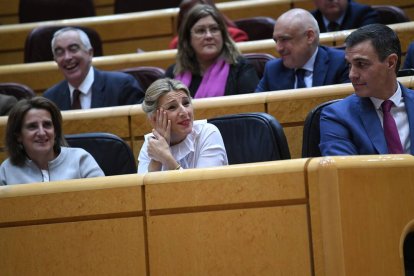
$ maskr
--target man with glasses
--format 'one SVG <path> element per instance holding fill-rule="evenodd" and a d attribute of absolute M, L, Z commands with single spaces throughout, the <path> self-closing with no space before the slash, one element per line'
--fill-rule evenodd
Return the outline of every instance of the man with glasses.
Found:
<path fill-rule="evenodd" d="M 301 9 L 291 9 L 280 16 L 277 20 L 274 28 L 273 37 L 276 44 L 276 50 L 279 54 L 280 58 L 267 62 L 263 77 L 256 88 L 256 92 L 280 90 L 311 87 L 343 83 L 349 82 L 347 66 L 346 67 L 343 51 L 319 45 L 319 28 L 317 23 L 313 16 L 308 11 Z"/>

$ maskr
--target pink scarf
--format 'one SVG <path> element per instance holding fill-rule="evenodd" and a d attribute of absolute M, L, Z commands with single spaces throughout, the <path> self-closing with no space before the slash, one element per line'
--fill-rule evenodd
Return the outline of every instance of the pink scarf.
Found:
<path fill-rule="evenodd" d="M 218 59 L 215 63 L 211 65 L 205 73 L 200 84 L 199 88 L 195 94 L 194 98 L 202 98 L 211 97 L 224 96 L 227 80 L 230 69 L 230 65 L 223 59 Z M 190 84 L 192 79 L 192 75 L 190 71 L 186 71 L 175 77 L 184 83 L 188 87 Z"/>

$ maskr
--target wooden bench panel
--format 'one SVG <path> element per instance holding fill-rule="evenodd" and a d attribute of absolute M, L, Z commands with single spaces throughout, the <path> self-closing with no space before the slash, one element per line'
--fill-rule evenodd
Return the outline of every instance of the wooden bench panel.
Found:
<path fill-rule="evenodd" d="M 330 157 L 312 159 L 308 168 L 308 181 L 313 247 L 315 266 L 315 275 L 405 275 L 403 264 L 402 245 L 408 230 L 413 230 L 414 214 L 414 204 L 411 196 L 414 192 L 414 158 L 410 155 L 372 155 L 370 156 Z M 378 262 L 379 259 L 388 260 L 385 262 Z"/>
<path fill-rule="evenodd" d="M 138 175 L 119 176 L 115 183 L 111 177 L 94 178 L 45 183 L 38 183 L 0 187 L 0 225 L 0 245 L 2 249 L 0 264 L 1 275 L 91 275 L 118 274 L 120 266 L 131 274 L 144 275 L 146 271 L 142 190 L 143 177 Z M 16 256 L 24 256 L 24 262 L 16 262 Z"/>
<path fill-rule="evenodd" d="M 178 274 L 204 275 L 207 270 L 209 274 L 266 275 L 280 274 L 293 275 L 311 275 L 307 214 L 303 169 L 305 165 L 306 159 L 276 162 L 268 162 L 189 171 L 185 175 L 179 172 L 146 174 L 144 181 L 146 186 L 147 204 L 149 214 L 148 229 L 149 241 L 150 273 L 156 275 L 166 275 L 170 270 Z M 289 265 L 290 260 L 301 260 L 300 265 Z M 173 251 L 174 258 L 170 258 Z"/>

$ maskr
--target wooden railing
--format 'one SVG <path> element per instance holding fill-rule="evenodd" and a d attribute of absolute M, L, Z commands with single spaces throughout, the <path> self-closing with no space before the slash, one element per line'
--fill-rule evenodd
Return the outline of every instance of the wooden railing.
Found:
<path fill-rule="evenodd" d="M 132 53 L 136 53 L 139 48 L 145 51 L 163 50 L 167 49 L 169 43 L 176 32 L 176 20 L 178 8 L 160 10 L 144 12 L 139 12 L 124 14 L 111 14 L 86 18 L 82 18 L 41 22 L 18 24 L 12 24 L 0 26 L 0 64 L 14 64 L 23 62 L 25 40 L 30 31 L 37 26 L 54 24 L 63 25 L 75 25 L 91 27 L 99 33 L 103 42 L 103 49 L 104 55 L 110 55 Z M 217 4 L 218 8 L 231 19 L 237 19 L 258 16 L 267 16 L 276 18 L 285 11 L 295 7 L 304 8 L 310 10 L 314 8 L 313 2 L 309 0 L 246 0 L 242 1 L 229 1 Z M 400 0 L 393 4 L 407 9 L 407 13 L 412 8 L 412 18 L 414 18 L 414 4 L 407 0 Z M 4 1 L 0 3 L 6 4 L 5 13 L 9 14 L 11 10 L 17 7 L 15 1 Z M 111 0 L 100 0 L 95 4 L 105 10 L 108 10 Z M 370 0 L 366 2 L 375 2 Z"/>
<path fill-rule="evenodd" d="M 321 103 L 334 99 L 343 98 L 353 93 L 353 88 L 351 84 L 342 84 L 301 89 L 257 93 L 201 99 L 194 99 L 195 119 L 211 118 L 223 115 L 250 112 L 267 112 L 276 118 L 282 125 L 286 134 L 292 158 L 301 158 L 302 136 L 304 121 L 309 111 Z M 144 135 L 150 132 L 151 128 L 146 115 L 142 110 L 140 105 L 123 106 L 72 111 L 62 111 L 63 121 L 63 129 L 65 134 L 89 132 L 109 132 L 117 135 L 129 143 L 134 152 L 134 156 L 137 157 L 144 140 Z M 403 77 L 398 79 L 404 86 L 414 88 L 414 77 Z M 7 117 L 3 115 L 0 119 L 0 133 L 4 134 L 7 121 Z M 5 159 L 3 139 L 0 139 L 0 161 Z"/>
<path fill-rule="evenodd" d="M 8 186 L 0 186 L 0 275 L 7 275 L 184 275 L 350 275 L 404 276 L 402 247 L 406 233 L 414 231 L 414 204 L 412 197 L 414 190 L 414 157 L 407 155 L 378 155 L 373 156 L 333 157 L 266 162 L 210 168 L 128 175 Z"/>

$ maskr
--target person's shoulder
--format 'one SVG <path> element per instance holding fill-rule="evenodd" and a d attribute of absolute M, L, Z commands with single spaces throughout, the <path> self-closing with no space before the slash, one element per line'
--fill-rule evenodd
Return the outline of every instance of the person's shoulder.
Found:
<path fill-rule="evenodd" d="M 77 147 L 66 147 L 62 146 L 61 149 L 61 154 L 69 156 L 88 156 L 91 154 L 85 150 L 85 149 Z"/>
<path fill-rule="evenodd" d="M 127 73 L 116 71 L 106 71 L 95 69 L 95 71 L 96 75 L 100 75 L 98 74 L 114 79 L 135 79 L 133 76 Z"/>
<path fill-rule="evenodd" d="M 349 1 L 348 3 L 348 7 L 353 10 L 373 10 L 371 6 L 363 4 L 353 1 Z"/>
<path fill-rule="evenodd" d="M 199 134 L 203 132 L 212 131 L 218 130 L 218 129 L 215 125 L 210 123 L 205 119 L 201 120 L 195 120 L 193 123 L 193 129 L 196 134 Z"/>
<path fill-rule="evenodd" d="M 319 45 L 319 50 L 324 51 L 330 55 L 341 56 L 345 57 L 345 51 L 342 49 L 340 49 L 332 47 L 321 45 Z"/>
<path fill-rule="evenodd" d="M 48 89 L 44 91 L 43 96 L 47 97 L 49 95 L 56 93 L 60 93 L 61 90 L 66 88 L 70 89 L 68 87 L 68 85 L 66 80 L 62 80 L 49 88 Z"/>

